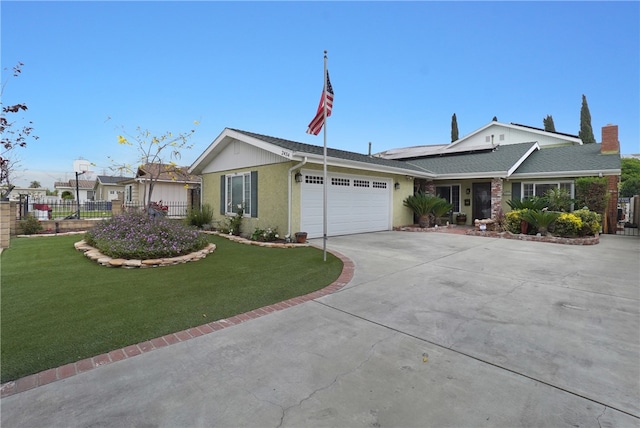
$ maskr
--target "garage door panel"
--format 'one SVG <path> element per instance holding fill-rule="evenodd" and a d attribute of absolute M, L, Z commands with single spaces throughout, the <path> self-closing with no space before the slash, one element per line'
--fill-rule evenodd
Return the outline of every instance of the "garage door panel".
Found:
<path fill-rule="evenodd" d="M 328 174 L 327 215 L 327 231 L 329 236 L 359 233 L 386 230 L 390 229 L 390 219 L 391 183 L 389 179 L 373 178 L 369 177 Z M 301 210 L 301 225 L 303 230 L 307 231 L 309 237 L 321 237 L 323 228 L 323 191 L 322 178 L 313 173 L 309 173 L 311 180 L 306 173 L 302 185 Z"/>

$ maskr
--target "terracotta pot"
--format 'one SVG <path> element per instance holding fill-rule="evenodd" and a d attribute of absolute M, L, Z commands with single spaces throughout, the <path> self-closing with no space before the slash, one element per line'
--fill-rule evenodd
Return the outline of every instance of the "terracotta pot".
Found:
<path fill-rule="evenodd" d="M 307 233 L 305 232 L 299 232 L 295 234 L 297 244 L 298 243 L 305 243 L 307 239 Z"/>
<path fill-rule="evenodd" d="M 527 234 L 528 226 L 528 222 L 524 221 L 526 220 L 521 220 L 521 225 L 520 223 L 521 229 L 521 233 L 523 234 Z"/>

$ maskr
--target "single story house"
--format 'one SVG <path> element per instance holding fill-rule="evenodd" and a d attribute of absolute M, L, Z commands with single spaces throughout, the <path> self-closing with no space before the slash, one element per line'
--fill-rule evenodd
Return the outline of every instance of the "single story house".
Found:
<path fill-rule="evenodd" d="M 64 199 L 76 199 L 77 193 L 79 193 L 79 199 L 81 202 L 86 201 L 93 201 L 95 196 L 94 187 L 94 180 L 80 180 L 71 179 L 63 182 L 55 182 L 54 187 L 58 192 L 58 196 Z"/>
<path fill-rule="evenodd" d="M 124 187 L 124 206 L 139 206 L 144 204 L 148 194 L 152 177 L 156 177 L 151 196 L 152 202 L 161 202 L 169 207 L 169 215 L 181 217 L 185 215 L 187 210 L 191 205 L 191 201 L 200 199 L 200 177 L 189 173 L 187 166 L 176 166 L 171 164 L 149 163 L 138 167 L 135 177 L 122 179 L 118 184 Z"/>
<path fill-rule="evenodd" d="M 420 189 L 443 197 L 454 205 L 454 212 L 466 212 L 469 225 L 477 218 L 494 218 L 499 210 L 508 211 L 507 200 L 543 194 L 552 185 L 574 193 L 574 178 L 586 176 L 605 176 L 609 178 L 610 192 L 617 192 L 617 184 L 620 173 L 620 159 L 617 125 L 608 125 L 602 129 L 603 140 L 601 144 L 585 144 L 576 136 L 522 125 L 501 123 L 495 121 L 450 144 L 402 148 L 371 155 L 327 148 L 327 232 L 328 236 L 386 230 L 413 223 L 413 213 L 403 205 L 403 199 Z M 310 238 L 323 236 L 323 147 L 282 139 L 226 127 L 189 168 L 189 172 L 202 176 L 202 202 L 214 206 L 215 220 L 222 221 L 225 216 L 234 214 L 238 205 L 244 206 L 245 220 L 242 232 L 251 233 L 255 228 L 277 227 L 282 234 L 304 231 Z"/>
<path fill-rule="evenodd" d="M 118 199 L 118 194 L 124 194 L 125 190 L 125 186 L 120 183 L 124 180 L 131 180 L 131 177 L 116 176 L 98 175 L 96 178 L 93 189 L 95 194 L 95 199 L 99 201 L 110 201 Z"/>

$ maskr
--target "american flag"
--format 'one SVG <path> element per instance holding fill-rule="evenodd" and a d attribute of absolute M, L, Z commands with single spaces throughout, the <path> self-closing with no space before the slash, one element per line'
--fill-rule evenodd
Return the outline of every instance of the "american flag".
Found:
<path fill-rule="evenodd" d="M 309 134 L 318 135 L 323 126 L 325 121 L 324 112 L 324 103 L 326 99 L 327 111 L 326 117 L 329 117 L 331 115 L 334 97 L 334 93 L 330 82 L 328 70 L 326 73 L 326 91 L 323 87 L 323 93 L 321 96 L 320 102 L 315 116 L 308 126 L 307 133 Z"/>

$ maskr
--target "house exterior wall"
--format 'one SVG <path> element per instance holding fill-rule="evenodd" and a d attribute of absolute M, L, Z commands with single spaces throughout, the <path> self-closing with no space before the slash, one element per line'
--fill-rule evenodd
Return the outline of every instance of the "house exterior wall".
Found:
<path fill-rule="evenodd" d="M 287 171 L 298 162 L 288 162 L 258 166 L 250 166 L 229 170 L 206 173 L 202 175 L 202 204 L 208 204 L 212 207 L 214 223 L 222 226 L 226 224 L 226 215 L 222 214 L 220 205 L 221 197 L 221 176 L 231 174 L 258 171 L 258 218 L 244 217 L 242 229 L 242 233 L 252 233 L 256 227 L 265 228 L 277 228 L 282 237 L 286 234 L 288 218 L 287 192 L 288 194 Z M 300 201 L 299 186 L 295 187 L 295 181 L 292 186 L 293 201 L 299 201 L 293 205 L 293 212 L 300 212 L 299 199 Z"/>
<path fill-rule="evenodd" d="M 242 232 L 247 234 L 252 233 L 255 228 L 277 227 L 281 236 L 285 235 L 289 229 L 288 220 L 288 170 L 300 162 L 294 161 L 287 161 L 274 164 L 240 168 L 203 174 L 202 189 L 202 204 L 208 204 L 213 208 L 214 222 L 221 226 L 226 224 L 226 216 L 220 213 L 220 181 L 222 175 L 254 171 L 258 171 L 258 218 L 244 218 Z M 408 180 L 406 176 L 374 172 L 348 168 L 331 168 L 327 170 L 332 172 L 386 178 L 391 178 L 394 183 L 399 183 L 399 190 L 392 190 L 392 226 L 399 226 L 413 224 L 412 211 L 403 206 L 403 200 L 413 193 L 413 180 Z M 301 221 L 300 217 L 301 209 L 301 183 L 296 183 L 293 177 L 298 170 L 293 170 L 291 180 L 292 197 L 291 204 L 292 212 L 291 233 L 299 232 Z M 323 171 L 322 165 L 310 164 L 305 164 L 303 169 Z"/>

